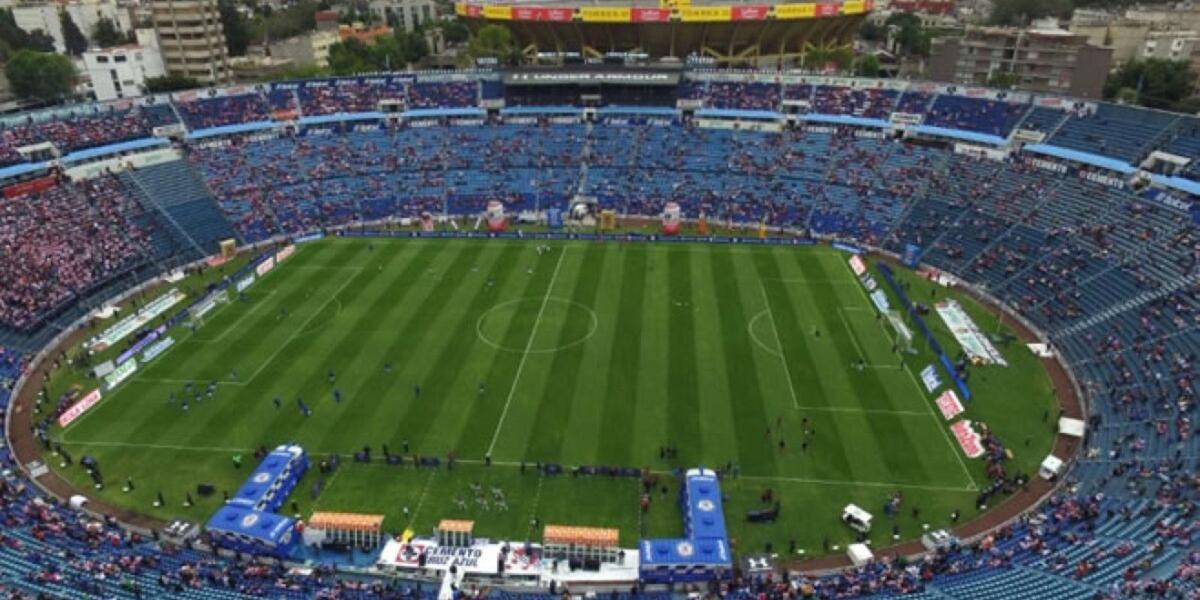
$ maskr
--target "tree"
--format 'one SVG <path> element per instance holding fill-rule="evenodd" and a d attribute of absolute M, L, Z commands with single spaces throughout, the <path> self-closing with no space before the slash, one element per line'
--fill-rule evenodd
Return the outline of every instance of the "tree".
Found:
<path fill-rule="evenodd" d="M 1117 102 L 1124 104 L 1136 104 L 1138 99 L 1138 93 L 1136 89 L 1127 87 L 1123 87 L 1118 89 L 1113 97 Z"/>
<path fill-rule="evenodd" d="M 1071 0 L 994 0 L 989 20 L 991 24 L 1003 26 L 1026 26 L 1033 20 L 1048 17 L 1059 17 L 1064 18 L 1069 16 L 1073 7 Z"/>
<path fill-rule="evenodd" d="M 406 66 L 407 62 L 402 44 L 401 37 L 407 35 L 402 31 L 398 30 L 391 36 L 382 36 L 376 39 L 375 44 L 371 48 L 370 61 L 373 67 L 369 70 L 401 70 Z"/>
<path fill-rule="evenodd" d="M 860 76 L 873 78 L 879 76 L 881 69 L 881 64 L 879 58 L 875 55 L 871 54 L 867 54 L 860 59 L 856 67 L 856 75 Z"/>
<path fill-rule="evenodd" d="M 165 93 L 196 88 L 200 86 L 199 82 L 192 78 L 175 74 L 145 79 L 146 92 L 151 93 Z"/>
<path fill-rule="evenodd" d="M 89 45 L 87 39 L 66 10 L 60 9 L 59 14 L 60 23 L 64 39 L 64 44 L 68 55 L 77 57 L 87 50 Z"/>
<path fill-rule="evenodd" d="M 1014 89 L 1020 82 L 1020 77 L 1013 72 L 997 69 L 990 73 L 987 84 L 990 87 L 998 89 Z"/>
<path fill-rule="evenodd" d="M 220 18 L 226 41 L 227 50 L 230 56 L 244 56 L 249 45 L 251 36 L 248 24 L 238 9 L 235 0 L 219 0 L 218 7 Z"/>
<path fill-rule="evenodd" d="M 21 97 L 45 103 L 56 103 L 73 94 L 77 76 L 74 65 L 68 57 L 58 54 L 38 52 L 30 50 L 21 50 L 13 55 L 6 66 L 6 75 L 15 94 Z"/>
<path fill-rule="evenodd" d="M 469 39 L 470 33 L 466 25 L 456 16 L 441 23 L 443 38 L 448 44 L 460 44 L 465 42 Z"/>
<path fill-rule="evenodd" d="M 890 16 L 886 21 L 886 25 L 893 30 L 893 38 L 897 52 L 904 55 L 913 56 L 929 56 L 931 37 L 925 30 L 921 23 L 920 18 L 910 13 L 897 13 Z"/>
<path fill-rule="evenodd" d="M 1135 103 L 1148 107 L 1164 109 L 1174 109 L 1190 95 L 1195 75 L 1190 70 L 1188 61 L 1173 61 L 1162 59 L 1151 58 L 1143 60 L 1130 60 L 1109 76 L 1104 89 L 1105 98 L 1121 98 L 1128 101 L 1131 97 L 1130 92 L 1121 90 L 1132 90 L 1132 98 Z"/>
<path fill-rule="evenodd" d="M 357 38 L 350 38 L 331 45 L 329 62 L 331 71 L 337 75 L 346 75 L 376 70 L 375 65 L 376 58 L 372 49 Z"/>
<path fill-rule="evenodd" d="M 839 71 L 846 71 L 851 65 L 854 59 L 853 49 L 848 46 L 824 47 L 820 46 L 806 45 L 804 49 L 803 64 L 805 69 L 826 71 L 830 70 Z"/>
<path fill-rule="evenodd" d="M 873 21 L 869 19 L 864 21 L 859 31 L 859 39 L 866 41 L 879 42 L 884 40 L 885 36 L 885 29 Z"/>
<path fill-rule="evenodd" d="M 118 45 L 125 42 L 127 38 L 120 30 L 112 19 L 105 17 L 100 17 L 97 21 L 92 30 L 92 40 L 100 47 L 109 47 Z"/>
<path fill-rule="evenodd" d="M 403 61 L 407 64 L 414 64 L 429 55 L 429 47 L 425 35 L 421 30 L 410 32 L 397 31 L 395 37 L 398 43 Z"/>
<path fill-rule="evenodd" d="M 12 9 L 0 9 L 0 59 L 6 60 L 11 54 L 23 49 L 29 49 L 44 52 L 55 52 L 54 40 L 43 31 L 39 29 L 30 32 L 26 32 L 16 25 Z"/>
<path fill-rule="evenodd" d="M 508 28 L 494 24 L 481 27 L 469 40 L 465 55 L 469 59 L 473 61 L 483 58 L 489 58 L 497 60 L 500 64 L 515 65 L 519 60 L 519 52 Z"/>
<path fill-rule="evenodd" d="M 315 30 L 316 26 L 315 16 L 319 5 L 311 0 L 303 0 L 285 9 L 277 11 L 269 11 L 264 8 L 263 17 L 252 24 L 250 31 L 250 39 L 256 39 L 270 38 L 274 40 L 285 39 Z"/>
<path fill-rule="evenodd" d="M 36 29 L 28 34 L 28 44 L 22 49 L 27 49 L 42 52 L 50 52 L 52 53 L 56 51 L 54 38 L 44 31 L 40 29 Z"/>
<path fill-rule="evenodd" d="M 293 80 L 312 79 L 329 76 L 329 70 L 313 65 L 307 65 L 305 66 L 291 68 L 279 74 L 268 77 L 269 81 L 286 80 Z"/>

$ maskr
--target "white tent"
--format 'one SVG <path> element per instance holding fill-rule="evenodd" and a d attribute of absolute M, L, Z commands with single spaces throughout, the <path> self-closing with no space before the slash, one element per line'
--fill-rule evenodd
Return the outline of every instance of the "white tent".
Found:
<path fill-rule="evenodd" d="M 1058 429 L 1061 434 L 1078 438 L 1082 438 L 1084 434 L 1085 424 L 1084 420 L 1066 417 L 1061 417 L 1058 422 Z"/>
<path fill-rule="evenodd" d="M 873 560 L 874 556 L 867 544 L 857 543 L 848 545 L 847 550 L 847 554 L 855 567 L 860 567 L 868 563 Z"/>

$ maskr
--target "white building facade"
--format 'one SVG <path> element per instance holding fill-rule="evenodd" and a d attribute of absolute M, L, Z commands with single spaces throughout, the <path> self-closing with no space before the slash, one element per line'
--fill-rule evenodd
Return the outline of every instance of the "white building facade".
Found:
<path fill-rule="evenodd" d="M 82 71 L 88 80 L 88 90 L 100 101 L 104 101 L 143 96 L 146 79 L 165 76 L 164 65 L 153 30 L 137 30 L 137 36 L 140 43 L 88 51 L 82 57 Z"/>

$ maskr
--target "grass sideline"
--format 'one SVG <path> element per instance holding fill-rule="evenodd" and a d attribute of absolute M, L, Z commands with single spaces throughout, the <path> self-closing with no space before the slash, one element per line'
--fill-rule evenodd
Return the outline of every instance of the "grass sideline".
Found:
<path fill-rule="evenodd" d="M 982 462 L 963 458 L 914 375 L 933 359 L 924 345 L 901 365 L 842 253 L 830 249 L 684 244 L 553 242 L 544 256 L 529 241 L 331 239 L 309 245 L 248 290 L 246 302 L 235 301 L 211 314 L 193 338 L 182 332 L 179 343 L 66 430 L 53 433 L 76 458 L 88 453 L 98 458 L 109 484 L 100 497 L 163 518 L 181 516 L 204 523 L 222 497 L 201 498 L 193 492 L 199 481 L 233 492 L 252 466 L 235 469 L 230 457 L 258 446 L 296 440 L 312 453 L 350 454 L 366 445 L 443 456 L 454 450 L 461 462 L 453 471 L 348 463 L 318 489 L 315 469 L 290 498 L 303 517 L 314 509 L 385 513 L 387 530 L 428 532 L 441 517 L 474 517 L 480 536 L 540 539 L 530 521 L 620 527 L 623 545 L 632 546 L 640 535 L 675 536 L 681 529 L 671 469 L 736 461 L 743 475 L 724 484 L 731 533 L 741 551 L 786 551 L 792 541 L 811 556 L 823 554 L 823 544 L 844 545 L 852 537 L 837 519 L 841 506 L 853 501 L 879 516 L 872 543 L 890 543 L 893 524 L 905 540 L 919 535 L 922 523 L 945 527 L 952 509 L 973 518 L 976 487 L 984 480 Z M 1048 377 L 1028 349 L 1014 343 L 1002 349 L 1011 366 L 976 368 L 966 418 L 989 423 L 1015 452 L 1014 467 L 1031 474 L 1050 448 L 1053 432 L 1041 420 L 1054 406 Z M 662 474 L 649 513 L 639 512 L 637 480 L 535 476 L 521 461 L 649 467 Z M 192 404 L 187 414 L 167 398 L 186 381 L 219 381 L 217 397 Z M 743 518 L 768 487 L 783 500 L 781 519 L 774 525 L 749 524 Z M 469 484 L 475 481 L 505 489 L 510 511 L 484 511 L 470 501 Z M 896 490 L 905 494 L 902 515 L 893 522 L 882 516 L 882 503 Z M 996 326 L 995 318 L 973 301 L 956 295 L 985 330 Z M 935 314 L 926 320 L 952 356 L 959 348 Z M 916 299 L 928 297 L 931 283 L 901 272 Z M 51 381 L 51 393 L 81 377 L 68 369 Z M 59 471 L 78 486 L 91 484 L 78 466 Z M 678 460 L 659 459 L 658 448 L 667 443 L 679 447 Z M 806 417 L 815 431 L 805 452 L 801 424 Z M 316 411 L 306 420 L 295 407 L 298 396 Z M 160 489 L 169 501 L 161 510 L 150 506 Z M 185 490 L 192 490 L 197 506 L 181 507 Z M 135 492 L 120 492 L 126 475 L 135 479 Z M 458 495 L 469 501 L 466 515 L 453 506 Z M 870 367 L 860 372 L 852 366 L 861 356 Z M 490 448 L 494 466 L 481 465 Z"/>

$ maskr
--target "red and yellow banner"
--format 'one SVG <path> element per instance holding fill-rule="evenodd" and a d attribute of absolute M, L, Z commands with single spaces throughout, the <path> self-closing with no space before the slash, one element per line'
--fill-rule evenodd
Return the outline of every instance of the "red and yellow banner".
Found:
<path fill-rule="evenodd" d="M 774 7 L 775 18 L 781 20 L 808 19 L 814 18 L 816 13 L 816 4 L 810 3 L 802 3 L 794 4 L 781 4 Z"/>
<path fill-rule="evenodd" d="M 575 8 L 501 5 L 460 2 L 455 4 L 455 14 L 466 17 L 510 21 L 570 22 L 576 18 L 585 23 L 664 23 L 676 18 L 683 22 L 693 23 L 777 20 L 795 20 L 864 14 L 873 10 L 875 0 L 846 0 L 840 4 L 830 3 L 791 3 L 779 4 L 715 5 L 695 6 L 684 0 L 669 0 L 670 7 L 653 8 L 590 6 Z"/>
<path fill-rule="evenodd" d="M 513 14 L 513 7 L 505 5 L 484 5 L 483 10 L 483 14 L 484 18 L 492 20 L 512 20 Z"/>
<path fill-rule="evenodd" d="M 765 20 L 770 12 L 770 5 L 738 5 L 732 7 L 731 17 L 733 21 L 756 21 Z"/>
<path fill-rule="evenodd" d="M 668 22 L 671 16 L 671 10 L 659 8 L 633 8 L 631 11 L 631 20 L 635 23 L 645 23 Z"/>
<path fill-rule="evenodd" d="M 836 16 L 839 14 L 840 4 L 817 4 L 815 16 L 820 17 L 827 17 Z"/>
<path fill-rule="evenodd" d="M 574 9 L 565 7 L 552 7 L 550 8 L 517 6 L 512 8 L 512 19 L 522 21 L 568 22 L 572 20 Z"/>
<path fill-rule="evenodd" d="M 589 23 L 628 23 L 632 20 L 630 8 L 585 7 L 580 7 L 579 12 L 582 21 Z"/>
<path fill-rule="evenodd" d="M 692 6 L 679 9 L 679 15 L 682 22 L 716 22 L 731 21 L 732 7 L 728 6 Z"/>

